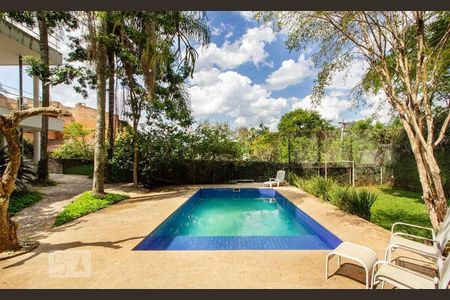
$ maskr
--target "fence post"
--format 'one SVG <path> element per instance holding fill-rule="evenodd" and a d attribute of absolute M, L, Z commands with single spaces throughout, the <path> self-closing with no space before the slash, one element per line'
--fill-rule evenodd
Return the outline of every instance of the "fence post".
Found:
<path fill-rule="evenodd" d="M 383 185 L 383 166 L 381 166 L 380 169 L 380 184 Z"/>
<path fill-rule="evenodd" d="M 352 177 L 351 175 L 352 181 L 352 186 L 355 187 L 355 165 L 353 160 L 352 162 Z"/>
<path fill-rule="evenodd" d="M 327 180 L 327 161 L 325 161 L 324 163 L 325 171 L 324 169 L 325 180 Z"/>

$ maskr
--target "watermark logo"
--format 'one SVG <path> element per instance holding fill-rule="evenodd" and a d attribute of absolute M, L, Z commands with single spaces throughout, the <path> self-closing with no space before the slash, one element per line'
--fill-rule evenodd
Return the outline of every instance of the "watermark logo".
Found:
<path fill-rule="evenodd" d="M 60 277 L 64 278 L 73 277 L 91 277 L 91 268 L 92 264 L 91 257 L 91 251 L 87 250 L 67 250 L 63 251 L 55 251 L 48 254 L 49 262 L 49 277 Z"/>

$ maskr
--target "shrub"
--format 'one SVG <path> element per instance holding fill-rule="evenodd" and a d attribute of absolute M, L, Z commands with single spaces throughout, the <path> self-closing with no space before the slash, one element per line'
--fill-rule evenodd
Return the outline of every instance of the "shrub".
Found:
<path fill-rule="evenodd" d="M 54 157 L 64 159 L 76 159 L 93 160 L 94 154 L 94 148 L 92 144 L 87 142 L 75 140 L 66 140 L 63 144 L 53 151 L 51 155 Z"/>
<path fill-rule="evenodd" d="M 336 186 L 331 193 L 331 202 L 338 207 L 343 210 L 356 215 L 370 221 L 371 213 L 371 207 L 375 202 L 377 198 L 376 194 L 372 193 L 365 189 L 358 190 L 352 187 L 338 187 Z"/>
<path fill-rule="evenodd" d="M 294 175 L 292 180 L 294 185 L 315 196 L 323 200 L 328 201 L 331 199 L 330 194 L 331 192 L 337 185 L 335 181 L 328 179 L 326 179 L 320 176 L 314 176 L 308 179 L 301 179 Z"/>
<path fill-rule="evenodd" d="M 129 198 L 129 196 L 120 194 L 115 194 L 109 193 L 102 197 L 94 197 L 91 192 L 84 192 L 75 198 L 71 203 L 67 205 L 64 209 L 56 218 L 54 225 L 59 226 L 66 223 L 96 211 L 123 200 Z"/>
<path fill-rule="evenodd" d="M 18 174 L 16 178 L 15 187 L 16 185 L 16 191 L 27 191 L 27 184 L 33 181 L 35 177 L 35 174 L 33 162 L 29 159 L 25 158 L 22 154 L 21 161 Z M 0 174 L 3 174 L 9 161 L 7 150 L 7 146 L 0 149 Z"/>
<path fill-rule="evenodd" d="M 17 213 L 25 208 L 30 206 L 39 201 L 42 199 L 42 195 L 40 192 L 34 191 L 14 191 L 12 194 L 10 199 L 10 203 L 8 208 L 8 212 L 11 216 Z"/>

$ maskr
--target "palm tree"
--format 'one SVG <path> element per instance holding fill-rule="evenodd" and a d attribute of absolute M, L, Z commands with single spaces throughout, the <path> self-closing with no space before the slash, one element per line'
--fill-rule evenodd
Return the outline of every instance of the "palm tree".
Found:
<path fill-rule="evenodd" d="M 137 144 L 138 132 L 138 123 L 144 106 L 151 107 L 151 103 L 155 101 L 155 92 L 159 81 L 165 80 L 165 84 L 174 87 L 173 92 L 165 96 L 174 101 L 188 102 L 188 94 L 183 92 L 183 82 L 188 75 L 192 75 L 198 54 L 191 42 L 192 39 L 206 46 L 209 42 L 209 31 L 204 13 L 178 12 L 124 12 L 116 18 L 120 24 L 120 38 L 123 47 L 127 49 L 128 54 L 132 53 L 136 56 L 137 60 L 130 59 L 129 55 L 124 55 L 123 51 L 120 58 L 124 66 L 123 82 L 128 86 L 129 95 L 128 102 L 131 109 L 130 115 L 132 119 L 134 136 L 133 143 L 134 154 L 133 173 L 133 186 L 138 187 L 138 170 L 139 156 Z M 175 69 L 179 76 L 167 76 Z M 143 92 L 140 81 L 144 81 L 146 96 Z M 175 60 L 179 63 L 174 65 Z M 174 51 L 174 44 L 177 46 Z M 180 73 L 182 79 L 180 83 Z M 139 80 L 135 76 L 141 77 Z"/>

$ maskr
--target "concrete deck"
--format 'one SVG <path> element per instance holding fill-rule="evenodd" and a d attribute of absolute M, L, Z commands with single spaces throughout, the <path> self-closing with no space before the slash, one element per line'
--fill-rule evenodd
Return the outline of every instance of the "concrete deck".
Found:
<path fill-rule="evenodd" d="M 0 288 L 364 288 L 364 274 L 363 269 L 346 263 L 337 274 L 325 280 L 325 256 L 328 251 L 283 250 L 271 251 L 131 251 L 138 243 L 194 193 L 201 186 L 177 186 L 157 189 L 150 191 L 141 190 L 130 194 L 133 198 L 81 218 L 63 226 L 53 229 L 40 239 L 41 245 L 30 253 L 0 262 Z M 281 187 L 276 189 L 317 221 L 344 241 L 351 241 L 371 248 L 382 258 L 389 236 L 389 232 L 369 222 L 341 211 L 331 204 L 321 201 L 293 187 Z M 130 192 L 129 187 L 124 185 L 112 186 L 110 190 Z M 262 184 L 237 184 L 229 187 L 262 187 Z M 336 272 L 336 261 L 330 263 L 332 273 Z M 65 250 L 57 256 L 52 251 Z M 229 185 L 214 185 L 214 187 L 225 187 Z"/>

